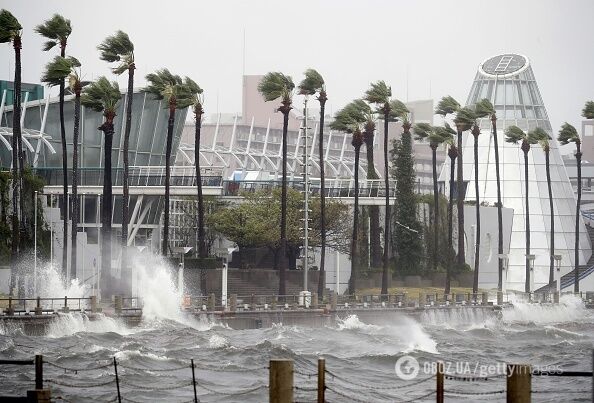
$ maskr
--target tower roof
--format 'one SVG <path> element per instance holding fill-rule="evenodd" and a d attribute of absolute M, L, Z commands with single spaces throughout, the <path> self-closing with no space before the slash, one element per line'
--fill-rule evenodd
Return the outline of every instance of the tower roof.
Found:
<path fill-rule="evenodd" d="M 511 77 L 518 74 L 522 71 L 529 67 L 530 64 L 528 58 L 522 55 L 508 53 L 492 57 L 484 61 L 479 67 L 479 72 L 488 77 L 496 77 L 504 78 Z"/>

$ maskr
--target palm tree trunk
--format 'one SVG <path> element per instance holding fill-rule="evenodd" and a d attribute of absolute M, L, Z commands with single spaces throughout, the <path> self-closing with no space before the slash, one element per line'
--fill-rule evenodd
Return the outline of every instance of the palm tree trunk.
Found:
<path fill-rule="evenodd" d="M 437 176 L 437 164 L 436 159 L 437 145 L 433 144 L 431 145 L 432 155 L 432 164 L 433 186 L 434 217 L 434 229 L 433 262 L 433 272 L 437 271 L 439 232 L 439 200 Z"/>
<path fill-rule="evenodd" d="M 287 242 L 286 233 L 287 222 L 286 218 L 287 210 L 287 138 L 289 113 L 291 109 L 290 103 L 283 101 L 283 105 L 279 109 L 283 114 L 283 126 L 282 149 L 282 172 L 281 195 L 281 211 L 280 256 L 279 279 L 279 295 L 286 296 Z"/>
<path fill-rule="evenodd" d="M 68 190 L 68 158 L 66 141 L 66 137 L 64 117 L 64 107 L 65 83 L 63 80 L 59 88 L 59 112 L 62 153 L 63 185 L 63 204 L 64 208 L 63 223 L 63 240 L 62 263 L 62 274 L 64 283 L 68 277 L 68 251 L 67 247 L 68 239 L 68 213 L 69 209 Z M 65 57 L 65 44 L 61 48 L 61 57 Z"/>
<path fill-rule="evenodd" d="M 162 243 L 162 255 L 167 257 L 169 248 L 169 221 L 170 181 L 171 159 L 174 126 L 176 106 L 176 101 L 173 97 L 169 103 L 169 113 L 167 134 L 166 143 L 166 169 L 165 180 L 164 215 L 163 240 Z"/>
<path fill-rule="evenodd" d="M 13 41 L 15 53 L 15 69 L 13 114 L 16 118 L 18 111 L 18 119 L 16 119 L 16 127 L 13 120 L 13 136 L 17 136 L 17 147 L 19 170 L 19 174 L 18 178 L 19 184 L 19 201 L 20 213 L 19 220 L 21 235 L 18 240 L 22 242 L 26 239 L 25 232 L 25 222 L 26 218 L 24 214 L 23 180 L 24 170 L 24 156 L 22 144 L 21 115 L 22 104 L 21 75 L 21 52 L 22 44 L 20 36 L 16 36 Z M 19 283 L 19 296 L 24 293 L 24 276 L 20 276 L 21 280 Z"/>
<path fill-rule="evenodd" d="M 503 234 L 502 211 L 501 188 L 499 161 L 499 156 L 498 139 L 496 125 L 496 116 L 494 113 L 491 117 L 495 154 L 496 183 L 497 191 L 497 205 L 498 227 L 498 291 L 502 291 L 503 287 L 503 262 L 502 258 L 503 252 Z"/>
<path fill-rule="evenodd" d="M 202 183 L 201 175 L 200 156 L 201 132 L 201 126 L 202 110 L 200 107 L 200 110 L 196 109 L 195 134 L 195 160 L 196 178 L 198 197 L 198 256 L 202 259 L 207 257 L 207 253 L 205 239 L 204 212 L 204 205 Z M 201 267 L 200 279 L 200 288 L 203 295 L 206 295 L 206 278 L 204 268 Z M 201 262 L 201 266 L 205 263 Z"/>
<path fill-rule="evenodd" d="M 76 278 L 77 268 L 77 230 L 79 215 L 79 203 L 77 195 L 78 173 L 78 148 L 80 125 L 81 103 L 80 96 L 81 88 L 77 87 L 75 90 L 75 99 L 74 122 L 73 141 L 72 190 L 72 215 L 71 219 L 72 223 L 71 246 L 71 258 L 70 279 Z M 107 273 L 108 277 L 111 273 Z"/>
<path fill-rule="evenodd" d="M 380 236 L 380 227 L 379 206 L 369 206 L 368 208 L 370 225 L 369 231 L 370 241 L 370 261 L 369 263 L 371 267 L 379 267 L 382 263 L 382 256 Z M 367 167 L 367 179 L 375 180 L 380 179 L 375 170 L 374 155 L 374 151 L 373 147 L 374 143 L 374 137 L 375 125 L 369 125 L 366 129 L 365 135 Z"/>
<path fill-rule="evenodd" d="M 321 91 L 318 98 L 320 105 L 320 115 L 318 147 L 319 155 L 320 177 L 320 212 L 321 216 L 320 221 L 321 244 L 320 259 L 320 266 L 318 282 L 318 297 L 322 301 L 325 287 L 325 266 L 326 244 L 326 227 L 325 196 L 324 143 L 324 115 L 325 111 L 326 95 L 325 91 Z"/>
<path fill-rule="evenodd" d="M 354 171 L 354 202 L 353 223 L 353 227 L 351 249 L 351 273 L 348 286 L 348 292 L 350 295 L 354 295 L 356 290 L 356 277 L 358 272 L 357 265 L 359 256 L 358 251 L 359 246 L 358 241 L 358 234 L 359 204 L 359 186 L 358 182 L 359 170 L 360 146 L 355 146 Z"/>
<path fill-rule="evenodd" d="M 524 170 L 525 192 L 525 234 L 526 238 L 525 251 L 526 256 L 525 267 L 526 274 L 525 279 L 525 292 L 530 294 L 530 275 L 531 277 L 530 268 L 530 261 L 529 257 L 530 253 L 530 227 L 529 204 L 529 200 L 528 193 L 529 189 L 528 170 L 528 152 L 530 147 L 525 140 L 522 145 L 522 149 L 524 154 Z"/>
<path fill-rule="evenodd" d="M 112 280 L 111 272 L 112 250 L 112 218 L 112 208 L 113 204 L 112 189 L 112 149 L 114 129 L 113 124 L 107 121 L 100 128 L 104 133 L 104 167 L 103 190 L 103 199 L 101 217 L 103 229 L 101 235 L 101 289 L 107 297 L 111 290 L 112 292 L 115 285 Z"/>
<path fill-rule="evenodd" d="M 458 153 L 457 180 L 457 196 L 458 242 L 458 250 L 457 263 L 460 269 L 465 265 L 465 248 L 464 225 L 464 192 L 463 169 L 463 157 L 462 142 L 463 132 L 458 131 L 457 137 L 458 145 L 457 149 Z"/>
<path fill-rule="evenodd" d="M 554 213 L 554 209 L 552 193 L 550 173 L 550 151 L 549 146 L 545 146 L 545 159 L 546 173 L 548 192 L 549 197 L 550 219 L 550 257 L 549 280 L 549 287 L 552 288 L 553 287 L 554 279 L 555 261 L 554 263 L 555 247 L 555 236 Z"/>
<path fill-rule="evenodd" d="M 479 181 L 478 176 L 479 172 L 478 151 L 478 134 L 474 134 L 474 165 L 475 187 L 475 199 L 476 221 L 474 265 L 473 288 L 473 294 L 477 294 L 478 290 L 480 259 L 480 245 L 481 229 L 480 214 L 479 191 Z"/>
<path fill-rule="evenodd" d="M 135 64 L 131 64 L 128 69 L 128 84 L 127 91 L 126 114 L 123 151 L 123 161 L 124 165 L 122 186 L 123 190 L 122 205 L 122 222 L 121 245 L 121 267 L 122 285 L 124 288 L 129 280 L 131 286 L 131 277 L 127 259 L 129 209 L 129 140 L 131 129 L 132 108 L 134 92 L 133 92 Z"/>
<path fill-rule="evenodd" d="M 455 253 L 453 250 L 453 208 L 454 188 L 455 166 L 457 155 L 457 153 L 450 147 L 448 154 L 450 158 L 450 181 L 449 192 L 448 215 L 448 249 L 447 258 L 448 262 L 446 274 L 446 281 L 444 293 L 449 294 L 450 292 L 452 267 L 454 262 Z"/>
<path fill-rule="evenodd" d="M 576 143 L 576 155 L 575 153 L 577 164 L 577 186 L 578 190 L 577 195 L 576 211 L 575 230 L 574 257 L 574 292 L 579 294 L 579 229 L 580 225 L 581 203 L 582 183 L 581 172 L 581 160 L 582 156 L 581 149 L 581 144 L 579 140 Z"/>
<path fill-rule="evenodd" d="M 385 197 L 384 238 L 384 242 L 382 276 L 381 292 L 382 296 L 388 294 L 389 270 L 389 256 L 390 234 L 391 227 L 390 224 L 390 216 L 389 167 L 388 156 L 389 158 L 388 141 L 389 119 L 390 108 L 389 110 L 389 103 L 384 106 L 384 152 L 384 175 Z"/>

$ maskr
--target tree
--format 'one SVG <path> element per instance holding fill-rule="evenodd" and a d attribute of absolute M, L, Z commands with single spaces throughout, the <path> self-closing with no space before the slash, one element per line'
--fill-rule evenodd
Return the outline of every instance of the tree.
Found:
<path fill-rule="evenodd" d="M 437 148 L 451 136 L 444 128 L 438 127 L 434 127 L 427 123 L 421 123 L 414 125 L 413 129 L 415 134 L 415 139 L 420 141 L 427 140 L 432 152 L 433 195 L 433 207 L 434 215 L 433 219 L 434 225 L 433 242 L 432 267 L 434 272 L 437 271 L 437 267 L 439 246 L 439 199 L 437 169 Z"/>
<path fill-rule="evenodd" d="M 72 187 L 72 214 L 71 218 L 72 222 L 71 247 L 71 274 L 68 278 L 72 279 L 76 277 L 77 259 L 77 231 L 79 215 L 79 201 L 77 195 L 78 173 L 78 147 L 80 127 L 81 97 L 82 88 L 89 83 L 81 80 L 81 65 L 77 58 L 56 56 L 47 66 L 40 80 L 52 86 L 58 85 L 66 79 L 68 79 L 69 89 L 75 94 L 73 140 Z"/>
<path fill-rule="evenodd" d="M 97 112 L 102 112 L 105 120 L 98 130 L 102 131 L 104 135 L 104 166 L 102 215 L 101 269 L 102 277 L 101 275 L 102 290 L 106 291 L 114 285 L 111 279 L 111 272 L 112 212 L 113 208 L 112 187 L 112 149 L 114 129 L 114 119 L 116 115 L 117 105 L 120 100 L 121 96 L 120 90 L 117 82 L 110 83 L 108 79 L 102 76 L 98 78 L 96 82 L 90 84 L 84 91 L 81 97 L 81 104 Z"/>
<path fill-rule="evenodd" d="M 325 105 L 327 98 L 325 82 L 322 76 L 315 69 L 309 69 L 305 71 L 305 77 L 299 85 L 299 93 L 308 96 L 318 94 L 318 100 L 320 104 L 320 115 L 318 144 L 320 179 L 320 200 L 321 216 L 320 235 L 321 239 L 320 252 L 320 270 L 317 290 L 319 298 L 322 300 L 325 288 L 325 266 L 326 244 L 326 239 L 325 190 L 325 172 L 324 149 L 324 137 Z"/>
<path fill-rule="evenodd" d="M 7 43 L 12 42 L 15 54 L 14 103 L 12 129 L 13 133 L 12 140 L 12 193 L 13 191 L 12 200 L 13 204 L 12 215 L 12 231 L 13 241 L 11 247 L 11 275 L 9 291 L 12 297 L 15 284 L 17 265 L 19 257 L 19 242 L 21 227 L 19 220 L 19 205 L 22 215 L 22 210 L 21 175 L 24 169 L 23 164 L 22 145 L 20 120 L 21 116 L 21 57 L 22 35 L 22 27 L 19 22 L 9 11 L 2 9 L 0 12 L 0 43 Z"/>
<path fill-rule="evenodd" d="M 489 116 L 491 121 L 493 141 L 495 162 L 496 181 L 497 193 L 497 205 L 498 227 L 498 291 L 501 292 L 503 288 L 503 262 L 502 258 L 503 254 L 503 232 L 502 211 L 501 188 L 500 174 L 499 155 L 498 138 L 496 122 L 497 122 L 497 118 L 495 109 L 492 104 L 488 99 L 481 99 L 475 106 L 475 112 L 479 118 Z"/>
<path fill-rule="evenodd" d="M 282 191 L 281 202 L 280 233 L 280 249 L 281 263 L 279 273 L 279 295 L 286 295 L 286 266 L 287 244 L 287 225 L 286 220 L 287 208 L 287 138 L 289 113 L 292 108 L 292 97 L 295 86 L 291 77 L 279 72 L 268 72 L 262 79 L 258 86 L 258 90 L 267 102 L 276 100 L 280 98 L 281 104 L 278 110 L 283 114 L 282 156 L 282 176 L 281 187 Z"/>
<path fill-rule="evenodd" d="M 182 109 L 192 105 L 194 96 L 186 84 L 192 80 L 186 77 L 185 81 L 178 75 L 174 75 L 167 69 L 165 68 L 149 74 L 145 77 L 149 85 L 141 90 L 150 94 L 157 100 L 164 100 L 169 112 L 166 142 L 165 198 L 164 207 L 164 222 L 162 246 L 162 255 L 167 257 L 169 248 L 169 230 L 170 208 L 169 204 L 170 198 L 170 189 L 171 159 L 173 139 L 173 133 L 175 121 L 175 114 L 177 109 Z"/>
<path fill-rule="evenodd" d="M 37 26 L 34 30 L 48 40 L 44 43 L 43 50 L 48 51 L 58 45 L 60 46 L 60 57 L 66 57 L 66 51 L 67 41 L 72 31 L 70 20 L 65 18 L 58 14 L 54 14 L 52 18 Z M 62 152 L 63 186 L 64 214 L 63 219 L 63 245 L 67 245 L 68 237 L 68 212 L 69 207 L 68 196 L 68 158 L 64 117 L 65 80 L 61 80 L 59 84 L 59 109 L 60 129 Z M 64 280 L 68 279 L 67 266 L 68 259 L 67 256 L 68 248 L 64 246 L 62 256 L 62 272 Z"/>
<path fill-rule="evenodd" d="M 366 115 L 368 111 L 360 102 L 354 101 L 337 112 L 333 121 L 330 126 L 332 129 L 352 134 L 352 139 L 351 143 L 354 148 L 355 153 L 354 164 L 354 197 L 353 220 L 353 228 L 351 242 L 351 273 L 348 285 L 348 294 L 355 294 L 356 290 L 356 278 L 358 274 L 359 245 L 358 243 L 359 221 L 359 186 L 358 182 L 360 150 L 363 143 L 363 136 L 361 128 L 368 119 Z"/>
<path fill-rule="evenodd" d="M 450 294 L 451 277 L 453 263 L 455 259 L 455 252 L 453 248 L 453 197 L 454 189 L 455 165 L 458 153 L 455 143 L 454 135 L 457 133 L 446 122 L 444 126 L 444 137 L 446 137 L 445 143 L 448 145 L 448 156 L 450 159 L 450 174 L 449 187 L 448 210 L 448 235 L 447 264 L 445 288 L 444 293 L 446 294 Z"/>
<path fill-rule="evenodd" d="M 576 156 L 577 172 L 577 197 L 575 221 L 574 261 L 574 292 L 579 294 L 579 246 L 580 216 L 581 212 L 580 210 L 582 190 L 582 185 L 581 172 L 582 164 L 581 139 L 574 126 L 571 125 L 566 122 L 560 129 L 557 139 L 562 145 L 566 145 L 570 143 L 575 143 L 576 149 L 575 158 Z M 594 118 L 594 102 L 590 102 L 592 105 L 592 113 L 589 118 L 584 110 L 583 116 L 588 119 L 590 118 Z"/>
<path fill-rule="evenodd" d="M 111 69 L 114 74 L 120 75 L 127 71 L 128 73 L 128 82 L 126 100 L 126 112 L 123 151 L 123 163 L 124 165 L 122 187 L 123 191 L 122 204 L 121 265 L 121 269 L 122 277 L 131 281 L 127 260 L 129 201 L 129 140 L 131 128 L 132 108 L 134 91 L 133 87 L 134 83 L 135 59 L 134 54 L 134 46 L 127 34 L 120 30 L 113 35 L 108 37 L 97 47 L 100 52 L 100 56 L 101 60 L 111 63 L 119 63 Z"/>
<path fill-rule="evenodd" d="M 582 111 L 582 116 L 586 119 L 594 119 L 594 101 L 587 101 Z"/>
<path fill-rule="evenodd" d="M 526 256 L 525 263 L 526 270 L 525 283 L 525 292 L 529 294 L 532 290 L 530 288 L 530 261 L 529 257 L 530 253 L 530 226 L 529 203 L 529 190 L 528 167 L 528 154 L 531 144 L 538 144 L 539 139 L 533 131 L 526 133 L 523 130 L 516 126 L 509 126 L 505 133 L 506 137 L 506 142 L 516 144 L 521 143 L 521 149 L 524 155 L 524 171 L 525 193 L 525 234 L 526 238 L 525 251 Z"/>

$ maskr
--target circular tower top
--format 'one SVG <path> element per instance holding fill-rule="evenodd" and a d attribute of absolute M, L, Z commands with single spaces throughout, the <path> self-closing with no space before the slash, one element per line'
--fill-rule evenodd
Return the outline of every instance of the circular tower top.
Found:
<path fill-rule="evenodd" d="M 479 67 L 479 72 L 484 75 L 490 77 L 510 77 L 518 74 L 529 66 L 529 61 L 526 57 L 521 55 L 508 53 L 489 58 L 482 63 Z"/>

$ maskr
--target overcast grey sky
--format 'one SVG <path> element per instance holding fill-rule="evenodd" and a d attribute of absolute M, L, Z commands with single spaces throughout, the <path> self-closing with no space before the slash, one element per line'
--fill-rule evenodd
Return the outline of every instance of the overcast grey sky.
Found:
<path fill-rule="evenodd" d="M 498 53 L 515 52 L 529 56 L 554 130 L 566 121 L 579 126 L 581 110 L 586 100 L 594 99 L 594 57 L 591 27 L 594 15 L 594 0 L 502 0 L 495 2 L 471 0 L 364 0 L 303 0 L 288 2 L 258 0 L 242 1 L 220 0 L 203 1 L 157 0 L 129 1 L 104 0 L 97 2 L 73 0 L 0 0 L 0 7 L 8 9 L 20 20 L 24 28 L 23 49 L 23 81 L 38 82 L 43 67 L 56 52 L 45 53 L 40 50 L 43 39 L 33 32 L 33 27 L 57 12 L 72 20 L 73 30 L 67 52 L 82 61 L 84 75 L 90 79 L 102 75 L 111 76 L 107 64 L 99 60 L 96 45 L 117 29 L 125 30 L 134 42 L 137 65 L 136 86 L 143 86 L 145 74 L 166 66 L 173 72 L 192 77 L 204 88 L 207 114 L 219 112 L 241 112 L 241 79 L 243 64 L 244 30 L 246 39 L 245 74 L 262 74 L 276 69 L 290 75 L 298 82 L 305 68 L 313 67 L 322 73 L 327 83 L 330 110 L 335 110 L 354 98 L 359 97 L 372 81 L 384 79 L 391 85 L 395 97 L 405 100 L 435 98 L 450 94 L 464 104 L 478 65 L 485 59 Z M 12 48 L 4 44 L 0 49 L 0 79 L 13 79 L 14 59 Z M 120 86 L 125 87 L 126 77 L 119 77 Z"/>

